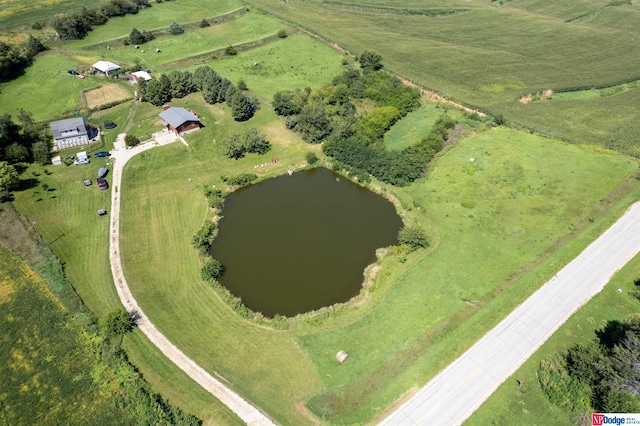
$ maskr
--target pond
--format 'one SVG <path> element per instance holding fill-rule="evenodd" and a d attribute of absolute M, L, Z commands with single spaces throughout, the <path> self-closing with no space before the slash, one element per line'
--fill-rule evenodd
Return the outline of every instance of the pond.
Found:
<path fill-rule="evenodd" d="M 268 317 L 276 315 L 292 316 L 348 300 L 359 293 L 363 282 L 363 273 L 366 266 L 374 261 L 376 248 L 397 244 L 397 233 L 403 224 L 393 205 L 382 197 L 324 168 L 318 168 L 270 179 L 241 189 L 227 196 L 219 225 L 219 232 L 212 246 L 212 255 L 226 267 L 221 283 L 244 302 L 247 307 Z"/>

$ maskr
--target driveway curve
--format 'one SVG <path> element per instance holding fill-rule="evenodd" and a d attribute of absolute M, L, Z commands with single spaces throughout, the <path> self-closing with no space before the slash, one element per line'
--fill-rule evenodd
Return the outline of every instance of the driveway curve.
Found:
<path fill-rule="evenodd" d="M 121 184 L 124 167 L 129 160 L 139 153 L 160 145 L 171 143 L 171 138 L 158 138 L 158 142 L 154 141 L 145 143 L 130 149 L 126 148 L 124 141 L 125 134 L 119 134 L 112 155 L 112 198 L 110 220 L 110 261 L 113 278 L 121 302 L 129 312 L 136 312 L 138 317 L 138 327 L 155 346 L 170 360 L 196 382 L 218 399 L 242 419 L 247 424 L 253 426 L 270 426 L 275 425 L 268 417 L 214 377 L 197 364 L 173 344 L 154 325 L 143 312 L 130 291 L 123 273 L 120 255 L 119 238 L 119 222 L 121 195 Z"/>
<path fill-rule="evenodd" d="M 495 327 L 474 344 L 471 348 L 443 370 L 408 401 L 379 424 L 387 426 L 432 425 L 459 425 L 465 420 L 506 380 L 576 311 L 604 288 L 614 274 L 640 251 L 640 203 L 634 203 L 622 217 L 581 253 Z"/>

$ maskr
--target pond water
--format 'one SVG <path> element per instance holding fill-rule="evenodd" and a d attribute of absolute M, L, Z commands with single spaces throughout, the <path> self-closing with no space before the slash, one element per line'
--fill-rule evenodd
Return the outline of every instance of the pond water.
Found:
<path fill-rule="evenodd" d="M 235 295 L 241 298 L 246 306 L 269 317 L 276 315 L 292 316 L 348 300 L 359 293 L 363 280 L 363 272 L 366 266 L 374 261 L 376 249 L 397 243 L 397 233 L 403 224 L 393 205 L 382 197 L 324 168 L 317 168 L 267 180 L 232 193 L 226 198 L 217 236 L 212 246 L 212 253 L 226 268 L 221 283 Z"/>

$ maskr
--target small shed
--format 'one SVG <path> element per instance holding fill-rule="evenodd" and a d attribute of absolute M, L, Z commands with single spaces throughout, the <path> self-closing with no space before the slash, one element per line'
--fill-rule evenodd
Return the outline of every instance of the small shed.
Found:
<path fill-rule="evenodd" d="M 59 156 L 54 156 L 51 161 L 54 166 L 63 164 L 62 163 L 62 161 L 61 156 L 57 155 Z"/>
<path fill-rule="evenodd" d="M 147 71 L 138 71 L 131 73 L 132 79 L 136 82 L 137 82 L 141 79 L 148 81 L 152 80 L 152 78 Z"/>

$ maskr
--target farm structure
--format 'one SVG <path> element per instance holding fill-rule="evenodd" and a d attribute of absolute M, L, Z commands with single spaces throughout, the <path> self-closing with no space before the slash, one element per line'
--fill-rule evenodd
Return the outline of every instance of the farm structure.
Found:
<path fill-rule="evenodd" d="M 192 112 L 180 107 L 169 107 L 165 106 L 163 111 L 159 114 L 162 119 L 166 129 L 179 135 L 184 135 L 200 129 L 201 123 L 197 115 Z"/>
<path fill-rule="evenodd" d="M 54 140 L 52 149 L 57 150 L 90 144 L 89 133 L 83 117 L 79 117 L 77 118 L 73 118 L 51 122 L 50 125 L 51 132 Z"/>
<path fill-rule="evenodd" d="M 137 71 L 132 73 L 131 74 L 132 80 L 137 83 L 140 79 L 142 79 L 146 81 L 149 81 L 153 79 L 147 71 Z"/>
<path fill-rule="evenodd" d="M 116 64 L 113 63 L 108 61 L 99 61 L 92 65 L 97 71 L 104 75 L 109 76 L 109 73 L 116 70 L 122 68 Z"/>

